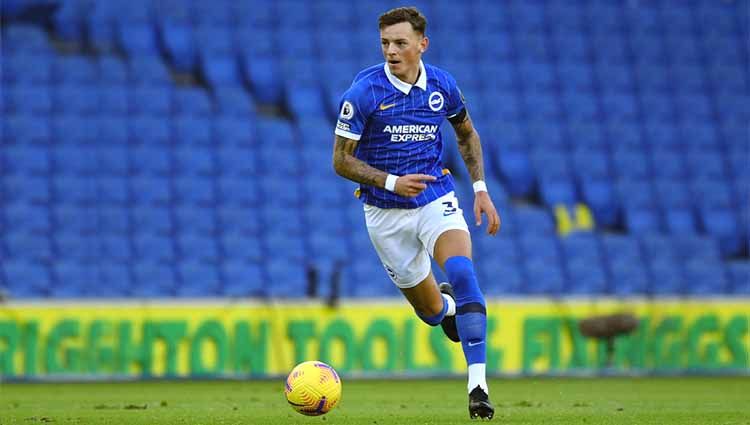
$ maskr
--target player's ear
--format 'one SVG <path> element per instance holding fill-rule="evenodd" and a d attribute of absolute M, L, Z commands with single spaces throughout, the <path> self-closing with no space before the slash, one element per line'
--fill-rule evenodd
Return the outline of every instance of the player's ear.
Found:
<path fill-rule="evenodd" d="M 427 50 L 429 43 L 429 39 L 425 36 L 424 35 L 422 39 L 420 42 L 420 52 L 423 53 Z"/>

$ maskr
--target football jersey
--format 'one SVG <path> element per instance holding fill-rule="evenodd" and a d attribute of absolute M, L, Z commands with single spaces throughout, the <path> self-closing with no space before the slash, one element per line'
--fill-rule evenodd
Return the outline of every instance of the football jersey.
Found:
<path fill-rule="evenodd" d="M 354 154 L 356 158 L 382 171 L 399 176 L 410 174 L 427 174 L 437 177 L 436 181 L 427 183 L 427 188 L 415 198 L 403 197 L 379 187 L 360 184 L 360 198 L 364 203 L 382 208 L 418 208 L 454 190 L 453 176 L 443 173 L 442 154 L 443 146 L 440 128 L 445 118 L 454 116 L 464 109 L 464 101 L 455 80 L 447 71 L 420 62 L 420 72 L 417 82 L 413 85 L 404 82 L 391 74 L 386 63 L 373 66 L 361 71 L 341 98 L 339 116 L 335 131 L 337 135 L 359 141 Z"/>

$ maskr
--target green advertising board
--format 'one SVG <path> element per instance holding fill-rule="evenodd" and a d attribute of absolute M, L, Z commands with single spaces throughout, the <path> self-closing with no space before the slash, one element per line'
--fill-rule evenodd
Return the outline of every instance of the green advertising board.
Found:
<path fill-rule="evenodd" d="M 465 367 L 460 345 L 446 340 L 439 327 L 433 329 L 419 321 L 405 302 L 365 303 L 358 301 L 333 309 L 316 304 L 119 304 L 103 305 L 81 304 L 12 304 L 0 306 L 0 377 L 22 378 L 69 376 L 181 377 L 188 376 L 273 376 L 285 374 L 298 362 L 315 358 L 329 363 L 345 374 L 373 373 L 400 374 L 464 373 Z M 750 346 L 750 300 L 661 301 L 639 301 L 617 302 L 608 300 L 552 302 L 541 300 L 498 301 L 488 303 L 488 372 L 508 374 L 529 373 L 558 373 L 595 370 L 610 361 L 612 367 L 626 371 L 726 370 L 741 373 L 748 371 Z M 633 334 L 616 338 L 613 352 L 608 354 L 605 343 L 582 337 L 577 325 L 581 318 L 619 311 L 633 312 L 641 323 Z"/>

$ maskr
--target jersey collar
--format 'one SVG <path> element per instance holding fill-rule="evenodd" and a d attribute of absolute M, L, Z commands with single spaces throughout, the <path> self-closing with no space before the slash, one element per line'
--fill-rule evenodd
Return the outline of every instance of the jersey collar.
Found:
<path fill-rule="evenodd" d="M 427 82 L 426 71 L 423 63 L 420 59 L 420 75 L 417 81 L 414 85 L 409 84 L 402 81 L 392 74 L 389 69 L 385 61 L 384 66 L 385 73 L 390 83 L 397 89 L 407 95 L 408 95 L 412 87 L 416 86 L 422 89 L 422 90 L 426 90 Z"/>

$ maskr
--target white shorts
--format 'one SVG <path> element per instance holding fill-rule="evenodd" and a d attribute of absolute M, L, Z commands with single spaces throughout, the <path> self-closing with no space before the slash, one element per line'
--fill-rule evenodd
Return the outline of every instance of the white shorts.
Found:
<path fill-rule="evenodd" d="M 439 236 L 446 231 L 456 229 L 469 231 L 461 209 L 453 191 L 425 205 L 414 209 L 385 209 L 365 204 L 364 209 L 367 228 L 372 243 L 391 280 L 400 288 L 410 288 L 415 286 L 427 277 L 431 270 L 430 258 L 434 253 L 434 246 Z"/>

